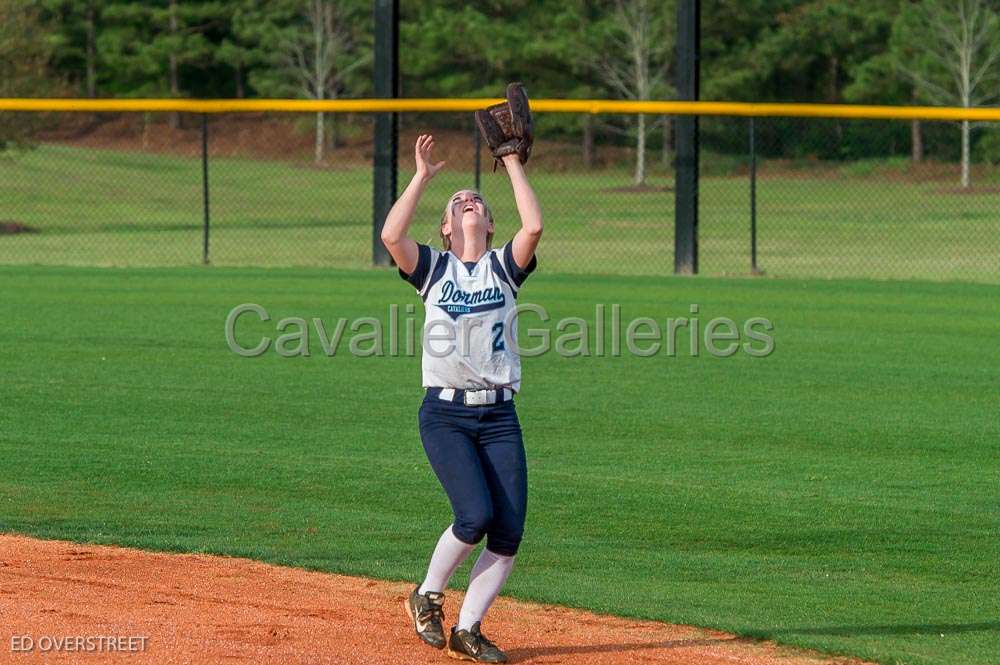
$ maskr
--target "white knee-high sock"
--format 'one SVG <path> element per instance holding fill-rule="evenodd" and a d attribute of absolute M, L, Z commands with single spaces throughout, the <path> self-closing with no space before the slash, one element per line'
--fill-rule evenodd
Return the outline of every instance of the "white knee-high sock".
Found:
<path fill-rule="evenodd" d="M 476 621 L 481 621 L 504 585 L 512 569 L 515 557 L 496 554 L 484 548 L 473 568 L 470 578 L 470 583 L 460 613 L 458 625 L 459 629 L 469 630 Z"/>
<path fill-rule="evenodd" d="M 431 558 L 426 576 L 417 593 L 423 594 L 429 591 L 438 592 L 444 591 L 450 578 L 459 565 L 464 561 L 475 547 L 475 545 L 465 543 L 455 537 L 452 531 L 452 525 L 449 525 L 441 535 Z"/>

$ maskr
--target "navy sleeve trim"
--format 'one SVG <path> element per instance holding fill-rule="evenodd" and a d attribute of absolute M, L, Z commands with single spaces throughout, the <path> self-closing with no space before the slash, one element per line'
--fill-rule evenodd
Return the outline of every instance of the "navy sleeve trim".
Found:
<path fill-rule="evenodd" d="M 400 277 L 411 284 L 413 287 L 419 291 L 426 280 L 431 268 L 431 252 L 429 246 L 418 243 L 418 259 L 417 264 L 412 273 L 408 274 L 401 269 L 398 270 Z"/>
<path fill-rule="evenodd" d="M 516 293 L 517 289 L 509 280 L 505 270 L 502 266 L 498 257 L 497 252 L 491 250 L 490 255 L 491 266 L 495 274 Z"/>
<path fill-rule="evenodd" d="M 504 264 L 508 273 L 517 287 L 520 287 L 530 274 L 534 271 L 537 266 L 537 257 L 533 254 L 529 264 L 523 268 L 517 265 L 512 254 L 512 242 L 508 242 L 505 246 L 503 252 L 504 260 Z"/>
<path fill-rule="evenodd" d="M 419 290 L 421 297 L 425 301 L 431 289 L 444 275 L 447 269 L 450 252 L 446 252 L 440 253 L 429 278 L 423 288 Z"/>

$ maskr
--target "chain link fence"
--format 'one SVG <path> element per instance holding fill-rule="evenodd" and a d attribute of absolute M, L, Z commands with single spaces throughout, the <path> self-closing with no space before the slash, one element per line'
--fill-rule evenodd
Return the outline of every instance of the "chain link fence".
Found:
<path fill-rule="evenodd" d="M 318 150 L 315 114 L 106 114 L 48 114 L 32 149 L 0 155 L 0 263 L 115 266 L 219 265 L 364 268 L 372 265 L 372 117 L 367 114 L 327 114 Z M 699 268 L 703 275 L 746 275 L 756 272 L 778 277 L 913 279 L 1000 282 L 1000 167 L 996 166 L 997 127 L 975 130 L 968 188 L 960 184 L 959 123 L 845 120 L 712 117 L 701 121 Z M 540 133 L 528 172 L 545 212 L 546 234 L 540 250 L 547 272 L 663 275 L 673 272 L 674 202 L 670 122 L 659 118 L 651 126 L 643 181 L 637 185 L 635 138 L 607 132 L 588 132 L 591 140 Z M 443 204 L 455 190 L 479 186 L 497 218 L 496 243 L 504 242 L 516 231 L 518 220 L 509 182 L 480 145 L 477 175 L 476 136 L 470 113 L 402 113 L 400 117 L 399 192 L 412 176 L 412 145 L 418 133 L 433 132 L 446 167 L 427 189 L 411 231 L 416 240 L 436 244 Z M 812 151 L 790 150 L 788 137 L 809 135 Z M 911 147 L 917 130 L 926 154 L 914 155 Z M 207 121 L 207 159 L 202 160 L 203 118 Z"/>

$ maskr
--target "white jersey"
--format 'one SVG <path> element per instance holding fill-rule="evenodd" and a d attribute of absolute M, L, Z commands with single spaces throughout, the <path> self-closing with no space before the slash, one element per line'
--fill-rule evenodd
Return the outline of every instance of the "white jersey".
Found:
<path fill-rule="evenodd" d="M 511 242 L 500 248 L 487 251 L 475 265 L 467 265 L 449 251 L 441 251 L 419 244 L 418 264 L 409 276 L 400 269 L 400 276 L 416 288 L 425 303 L 422 366 L 423 386 L 465 389 L 511 388 L 516 393 L 520 388 L 520 359 L 511 343 L 517 336 L 516 298 L 521 285 L 537 265 L 535 257 L 525 269 L 517 265 L 512 256 Z"/>

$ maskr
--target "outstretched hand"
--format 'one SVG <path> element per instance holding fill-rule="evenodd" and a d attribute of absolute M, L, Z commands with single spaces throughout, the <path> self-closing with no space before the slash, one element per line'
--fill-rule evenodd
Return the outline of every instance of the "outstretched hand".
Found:
<path fill-rule="evenodd" d="M 434 163 L 432 159 L 432 153 L 434 145 L 434 137 L 431 135 L 420 135 L 417 139 L 415 146 L 415 157 L 417 174 L 424 180 L 431 180 L 444 165 L 444 161 Z"/>

